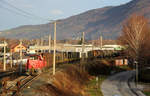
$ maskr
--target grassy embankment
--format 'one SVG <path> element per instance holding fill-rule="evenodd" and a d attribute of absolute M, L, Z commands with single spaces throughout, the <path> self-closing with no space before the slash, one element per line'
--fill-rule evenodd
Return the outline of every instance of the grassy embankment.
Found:
<path fill-rule="evenodd" d="M 144 86 L 144 85 L 149 86 L 150 86 L 150 71 L 148 70 L 143 69 L 139 71 L 140 75 L 139 73 L 139 79 L 140 83 Z M 147 88 L 148 87 L 144 88 L 143 92 L 146 96 L 150 96 L 150 88 L 149 87 Z"/>
<path fill-rule="evenodd" d="M 150 91 L 144 91 L 144 93 L 146 96 L 150 96 Z"/>
<path fill-rule="evenodd" d="M 146 96 L 150 96 L 150 87 L 149 88 L 145 88 L 143 91 L 143 92 Z M 150 83 L 144 83 L 144 85 L 150 86 L 150 84 Z"/>
<path fill-rule="evenodd" d="M 126 66 L 117 67 L 113 66 L 114 62 L 114 59 L 105 59 L 101 60 L 96 60 L 90 63 L 87 64 L 91 66 L 88 68 L 90 68 L 88 72 L 89 72 L 90 76 L 91 75 L 95 77 L 91 80 L 89 82 L 87 86 L 87 91 L 90 95 L 91 96 L 103 96 L 102 92 L 101 91 L 101 85 L 104 80 L 110 75 L 112 74 L 116 74 L 116 73 L 128 70 L 130 70 L 130 68 Z"/>
<path fill-rule="evenodd" d="M 87 90 L 86 88 L 88 94 L 91 96 L 103 96 L 103 95 L 100 89 L 101 89 L 101 85 L 103 81 L 107 78 L 107 76 L 103 76 L 99 77 L 99 76 L 95 78 L 91 80 L 90 80 L 87 86 Z"/>
<path fill-rule="evenodd" d="M 112 73 L 114 73 L 122 71 L 123 70 L 118 67 L 109 66 L 113 63 L 112 62 L 111 60 L 99 60 L 95 59 L 97 60 L 89 60 L 85 62 L 83 62 L 79 64 L 75 64 L 73 65 L 69 64 L 61 66 L 61 70 L 56 72 L 55 76 L 50 77 L 52 81 L 51 82 L 51 83 L 40 86 L 38 90 L 38 95 L 39 93 L 43 96 L 80 96 L 102 96 L 102 92 L 100 90 L 100 85 L 104 79 Z M 96 77 L 100 77 L 97 79 L 96 81 Z"/>

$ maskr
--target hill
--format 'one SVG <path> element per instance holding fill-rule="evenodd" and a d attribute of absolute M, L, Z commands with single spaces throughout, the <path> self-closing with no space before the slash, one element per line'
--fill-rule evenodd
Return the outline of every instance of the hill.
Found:
<path fill-rule="evenodd" d="M 115 39 L 121 34 L 122 24 L 131 14 L 135 13 L 139 13 L 149 18 L 150 18 L 150 11 L 149 13 L 150 7 L 150 0 L 132 0 L 131 2 L 118 6 L 111 6 L 103 8 L 95 9 L 76 15 L 65 19 L 59 20 L 57 22 L 57 39 L 61 40 L 62 39 L 67 39 L 78 38 L 81 34 L 81 32 L 85 32 L 86 39 L 97 39 L 100 35 L 100 34 L 104 36 L 104 38 Z M 47 37 L 49 33 L 52 33 L 53 36 L 53 24 L 51 23 L 47 23 L 49 24 L 35 25 L 29 25 L 23 26 L 8 30 L 2 32 L 1 35 L 1 36 L 5 36 L 9 38 L 26 38 L 30 39 L 44 37 L 44 36 Z"/>

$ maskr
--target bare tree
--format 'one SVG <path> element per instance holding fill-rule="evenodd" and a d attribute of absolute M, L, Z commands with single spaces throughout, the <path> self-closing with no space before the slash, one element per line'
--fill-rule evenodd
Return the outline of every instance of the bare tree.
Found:
<path fill-rule="evenodd" d="M 123 33 L 122 37 L 123 37 L 122 41 L 126 44 L 128 45 L 129 53 L 130 56 L 135 60 L 136 66 L 136 79 L 138 82 L 138 71 L 139 65 L 145 54 L 143 54 L 145 50 L 145 52 L 149 49 L 147 45 L 148 45 L 149 41 L 147 40 L 150 40 L 150 30 L 149 26 L 148 19 L 143 16 L 138 15 L 134 14 L 125 22 L 125 24 L 123 26 Z"/>

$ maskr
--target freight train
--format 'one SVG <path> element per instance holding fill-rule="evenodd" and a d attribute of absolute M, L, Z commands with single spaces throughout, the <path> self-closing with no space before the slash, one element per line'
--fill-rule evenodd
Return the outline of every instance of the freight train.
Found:
<path fill-rule="evenodd" d="M 31 55 L 27 62 L 26 67 L 26 71 L 29 73 L 27 74 L 31 74 L 35 72 L 36 73 L 41 73 L 44 69 L 52 67 L 53 61 L 53 53 L 43 53 L 40 55 Z M 56 66 L 64 63 L 71 63 L 75 61 L 80 61 L 80 55 L 82 55 L 78 52 L 56 52 Z M 89 51 L 88 54 L 87 58 L 90 60 L 90 57 L 92 60 L 93 56 L 95 58 L 100 58 L 115 57 L 120 55 L 122 53 L 118 51 L 114 52 L 116 51 L 108 51 L 96 50 L 92 50 L 94 51 Z"/>
<path fill-rule="evenodd" d="M 26 71 L 26 74 L 31 75 L 36 74 L 40 74 L 44 70 L 48 68 L 52 67 L 53 61 L 53 54 L 51 53 L 43 53 L 39 55 L 30 55 L 25 66 L 26 68 L 25 67 Z M 56 55 L 56 65 L 62 64 L 64 63 L 68 63 L 76 61 L 79 61 L 80 59 L 79 52 L 57 52 Z"/>
<path fill-rule="evenodd" d="M 125 57 L 125 52 L 121 50 L 122 51 L 118 51 L 106 50 L 91 50 L 93 51 L 89 51 L 88 54 L 88 58 L 94 58 L 92 57 L 96 58 L 94 57 L 99 58 L 115 57 L 119 57 L 120 56 Z"/>

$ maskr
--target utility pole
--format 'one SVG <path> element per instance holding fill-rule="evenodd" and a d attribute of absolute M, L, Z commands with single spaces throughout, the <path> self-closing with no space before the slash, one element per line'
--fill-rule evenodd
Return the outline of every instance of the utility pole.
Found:
<path fill-rule="evenodd" d="M 12 69 L 13 60 L 13 57 L 12 50 L 10 51 L 11 55 L 11 58 L 10 65 Z"/>
<path fill-rule="evenodd" d="M 39 46 L 40 44 L 40 40 L 38 38 L 36 41 L 37 44 L 35 45 Z"/>
<path fill-rule="evenodd" d="M 54 23 L 54 46 L 53 59 L 53 75 L 55 75 L 55 67 L 56 63 L 55 65 L 56 61 L 55 63 L 56 55 L 56 20 Z"/>
<path fill-rule="evenodd" d="M 6 41 L 4 41 L 4 56 L 3 60 L 4 58 L 3 62 L 4 66 L 3 64 L 3 70 L 6 71 Z"/>
<path fill-rule="evenodd" d="M 41 46 L 43 46 L 43 38 L 41 36 Z M 42 52 L 43 52 L 42 48 L 41 51 Z"/>
<path fill-rule="evenodd" d="M 92 52 L 94 49 L 94 41 L 92 39 Z"/>
<path fill-rule="evenodd" d="M 63 63 L 64 59 L 64 52 L 62 50 L 62 59 L 61 57 Z"/>
<path fill-rule="evenodd" d="M 51 35 L 49 35 L 49 54 L 51 51 Z"/>
<path fill-rule="evenodd" d="M 100 48 L 102 51 L 103 42 L 103 38 L 104 37 L 100 36 Z"/>
<path fill-rule="evenodd" d="M 43 46 L 43 38 L 41 36 L 41 46 Z"/>
<path fill-rule="evenodd" d="M 138 67 L 138 60 L 136 59 L 134 60 L 135 66 L 136 75 L 135 77 L 136 87 L 138 83 L 138 70 L 139 72 Z M 135 57 L 138 58 L 138 57 L 139 56 Z"/>
<path fill-rule="evenodd" d="M 22 60 L 22 40 L 20 40 L 20 60 Z"/>
<path fill-rule="evenodd" d="M 36 46 L 40 46 L 40 39 L 36 39 Z M 37 49 L 38 54 L 39 53 L 39 49 Z"/>
<path fill-rule="evenodd" d="M 22 73 L 22 40 L 20 40 L 20 73 Z"/>
<path fill-rule="evenodd" d="M 82 60 L 83 62 L 84 60 L 84 54 L 85 44 L 84 46 L 85 40 L 85 35 L 83 31 L 82 36 L 82 56 L 81 54 L 82 58 L 81 56 Z"/>

